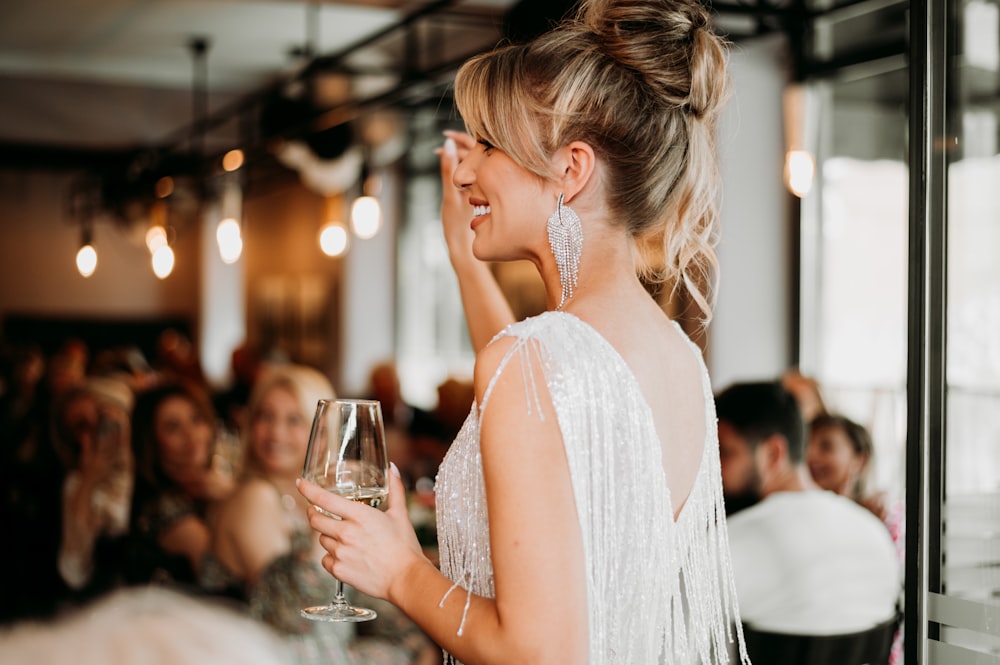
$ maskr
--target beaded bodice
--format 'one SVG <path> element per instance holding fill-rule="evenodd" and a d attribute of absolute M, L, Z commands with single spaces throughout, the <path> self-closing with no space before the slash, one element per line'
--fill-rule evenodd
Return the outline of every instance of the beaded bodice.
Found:
<path fill-rule="evenodd" d="M 695 483 L 676 522 L 663 467 L 661 447 L 650 408 L 632 371 L 615 349 L 592 327 L 571 314 L 555 311 L 519 322 L 499 334 L 517 338 L 497 369 L 494 382 L 511 360 L 518 359 L 531 405 L 537 381 L 544 381 L 553 402 L 565 446 L 583 540 L 588 589 L 590 661 L 593 665 L 727 663 L 733 625 L 739 626 L 725 526 L 714 402 L 708 375 L 702 364 L 706 433 L 703 455 Z M 436 483 L 437 517 L 442 572 L 466 593 L 494 597 L 494 587 L 489 541 L 489 525 L 480 451 L 479 422 L 488 405 L 492 381 L 478 407 L 475 403 L 441 467 Z M 537 354 L 544 376 L 533 376 L 524 354 Z M 538 409 L 525 416 L 540 417 Z M 464 614 L 458 632 L 464 630 Z"/>

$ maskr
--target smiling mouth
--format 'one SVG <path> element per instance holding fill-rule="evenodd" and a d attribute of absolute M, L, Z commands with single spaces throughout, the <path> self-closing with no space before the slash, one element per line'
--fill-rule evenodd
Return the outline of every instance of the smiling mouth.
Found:
<path fill-rule="evenodd" d="M 480 217 L 490 213 L 492 208 L 488 205 L 475 205 L 474 208 L 474 217 Z"/>

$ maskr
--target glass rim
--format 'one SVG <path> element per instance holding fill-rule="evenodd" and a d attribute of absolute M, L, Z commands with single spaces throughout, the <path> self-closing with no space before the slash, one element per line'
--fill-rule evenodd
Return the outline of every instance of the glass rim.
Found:
<path fill-rule="evenodd" d="M 326 405 L 330 405 L 339 403 L 344 404 L 350 404 L 362 406 L 376 405 L 380 405 L 380 401 L 371 399 L 341 398 L 322 398 L 318 400 L 317 405 L 325 404 Z"/>

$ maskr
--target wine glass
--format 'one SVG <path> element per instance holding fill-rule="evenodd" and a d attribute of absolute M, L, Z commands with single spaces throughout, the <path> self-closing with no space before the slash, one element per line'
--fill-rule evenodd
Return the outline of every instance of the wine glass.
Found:
<path fill-rule="evenodd" d="M 306 479 L 335 494 L 377 508 L 385 505 L 388 495 L 388 458 L 380 402 L 372 400 L 340 400 L 319 400 L 313 421 L 302 475 Z M 343 595 L 343 583 L 337 579 L 335 598 L 330 604 L 305 608 L 299 611 L 302 616 L 310 620 L 359 622 L 374 619 L 377 613 L 370 609 L 351 606 Z M 337 518 L 315 504 L 315 509 L 330 517 Z"/>

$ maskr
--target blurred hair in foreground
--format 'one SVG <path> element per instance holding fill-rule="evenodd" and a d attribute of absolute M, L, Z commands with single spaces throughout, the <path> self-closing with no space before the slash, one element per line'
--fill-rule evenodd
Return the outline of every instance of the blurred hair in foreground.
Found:
<path fill-rule="evenodd" d="M 159 587 L 141 587 L 117 591 L 79 610 L 50 622 L 32 621 L 14 625 L 0 633 L 0 662 L 39 665 L 54 665 L 72 662 L 76 665 L 203 665 L 211 663 L 239 663 L 243 665 L 283 665 L 285 659 L 281 645 L 269 629 L 217 601 L 191 597 Z"/>

